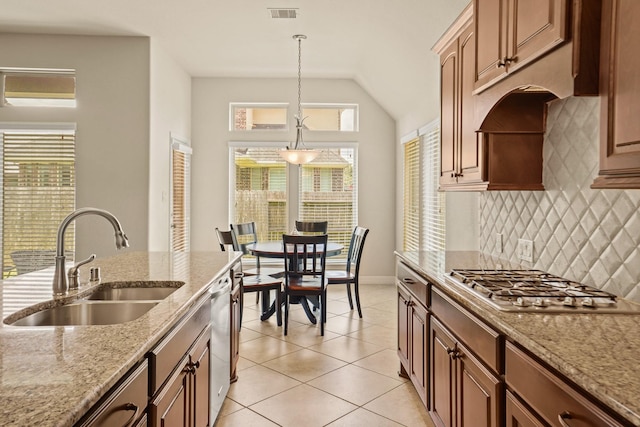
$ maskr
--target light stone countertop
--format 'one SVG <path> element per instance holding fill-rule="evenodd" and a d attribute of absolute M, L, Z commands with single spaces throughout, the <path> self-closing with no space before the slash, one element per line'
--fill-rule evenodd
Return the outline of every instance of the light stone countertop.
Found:
<path fill-rule="evenodd" d="M 195 252 L 178 254 L 147 252 L 123 252 L 117 256 L 96 260 L 81 268 L 81 288 L 71 292 L 69 299 L 84 295 L 91 286 L 87 284 L 90 267 L 100 266 L 102 283 L 125 281 L 178 281 L 186 283 L 138 319 L 120 325 L 36 327 L 0 325 L 0 426 L 71 426 L 85 413 L 132 367 L 150 350 L 209 288 L 210 284 L 224 273 L 242 256 L 236 252 Z M 53 268 L 23 275 L 0 282 L 0 301 L 3 319 L 28 306 L 52 299 L 52 286 Z"/>
<path fill-rule="evenodd" d="M 454 268 L 506 268 L 518 267 L 477 252 L 395 252 L 399 257 L 431 280 L 434 285 L 443 290 L 457 302 L 502 333 L 510 340 L 519 344 L 580 386 L 636 426 L 640 426 L 640 370 L 638 366 L 640 358 L 640 314 L 557 314 L 517 313 L 500 311 L 476 298 L 446 284 L 443 277 Z"/>

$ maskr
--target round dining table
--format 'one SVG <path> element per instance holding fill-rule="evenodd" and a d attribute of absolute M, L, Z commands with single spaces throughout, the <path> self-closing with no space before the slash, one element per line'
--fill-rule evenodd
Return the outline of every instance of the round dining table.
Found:
<path fill-rule="evenodd" d="M 263 258 L 279 258 L 283 259 L 285 254 L 284 243 L 281 241 L 271 241 L 257 242 L 246 246 L 247 250 L 256 256 Z M 263 311 L 260 319 L 264 321 L 275 313 L 275 302 L 270 304 L 269 291 L 262 292 L 262 307 Z M 327 257 L 335 256 L 340 254 L 344 248 L 342 244 L 329 241 L 327 244 Z M 315 324 L 316 320 L 307 302 L 308 298 L 300 297 L 299 302 L 311 322 Z M 311 300 L 315 308 L 319 302 Z M 284 277 L 284 263 L 283 266 L 283 271 L 280 277 Z M 272 274 L 271 276 L 276 277 Z"/>

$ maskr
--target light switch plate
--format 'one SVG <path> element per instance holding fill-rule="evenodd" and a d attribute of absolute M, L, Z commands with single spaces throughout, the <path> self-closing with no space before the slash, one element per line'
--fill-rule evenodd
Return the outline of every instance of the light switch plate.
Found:
<path fill-rule="evenodd" d="M 519 259 L 524 261 L 533 262 L 533 241 L 525 239 L 518 239 L 517 255 Z"/>

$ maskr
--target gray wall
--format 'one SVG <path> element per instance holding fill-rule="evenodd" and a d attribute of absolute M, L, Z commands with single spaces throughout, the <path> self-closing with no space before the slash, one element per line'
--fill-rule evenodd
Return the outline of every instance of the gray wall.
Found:
<path fill-rule="evenodd" d="M 194 150 L 192 184 L 193 195 L 192 212 L 192 250 L 218 250 L 214 231 L 215 227 L 227 228 L 229 223 L 229 141 L 291 141 L 295 139 L 295 129 L 292 125 L 289 132 L 228 132 L 229 102 L 288 102 L 294 111 L 297 101 L 297 87 L 295 79 L 195 78 L 192 84 L 192 141 Z M 357 103 L 360 107 L 360 131 L 352 134 L 341 134 L 337 132 L 305 133 L 305 141 L 342 141 L 358 143 L 359 194 L 359 224 L 371 229 L 364 254 L 361 273 L 368 281 L 385 281 L 390 283 L 394 274 L 395 204 L 395 122 L 361 87 L 351 80 L 303 79 L 303 102 L 346 103 Z"/>

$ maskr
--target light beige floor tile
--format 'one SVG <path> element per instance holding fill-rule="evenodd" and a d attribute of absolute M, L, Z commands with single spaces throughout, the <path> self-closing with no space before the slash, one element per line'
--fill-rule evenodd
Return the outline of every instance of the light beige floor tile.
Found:
<path fill-rule="evenodd" d="M 277 425 L 260 415 L 248 409 L 245 408 L 225 416 L 219 416 L 214 426 L 217 427 L 272 427 Z"/>
<path fill-rule="evenodd" d="M 355 404 L 361 406 L 389 391 L 403 384 L 401 381 L 352 365 L 347 365 L 307 383 L 308 384 Z"/>
<path fill-rule="evenodd" d="M 239 357 L 237 365 L 237 371 L 239 372 L 245 369 L 247 369 L 251 367 L 256 365 L 257 364 L 243 357 Z"/>
<path fill-rule="evenodd" d="M 350 317 L 349 315 L 339 316 L 332 317 L 327 319 L 327 323 L 325 325 L 325 329 L 339 334 L 347 334 L 351 333 L 368 326 L 372 326 L 372 323 L 366 321 L 366 319 L 360 319 L 356 313 L 355 317 Z"/>
<path fill-rule="evenodd" d="M 345 365 L 345 362 L 322 354 L 311 350 L 304 349 L 263 363 L 263 366 L 269 368 L 300 381 L 306 382 L 335 370 Z"/>
<path fill-rule="evenodd" d="M 242 328 L 240 334 L 240 342 L 250 341 L 251 340 L 262 337 L 264 335 L 259 332 L 246 328 Z"/>
<path fill-rule="evenodd" d="M 390 349 L 396 349 L 397 345 L 397 329 L 394 324 L 392 328 L 379 325 L 375 325 L 364 328 L 352 333 L 348 334 L 349 337 L 356 338 L 371 343 L 384 346 Z"/>
<path fill-rule="evenodd" d="M 262 366 L 256 365 L 256 366 L 243 370 L 241 378 L 230 386 L 228 397 L 241 405 L 248 406 L 255 403 L 289 389 L 298 386 L 300 382 Z"/>
<path fill-rule="evenodd" d="M 397 315 L 393 312 L 380 310 L 369 307 L 362 307 L 363 318 L 362 319 L 369 323 L 374 324 L 380 325 L 384 326 L 397 325 Z M 357 310 L 341 315 L 344 317 L 348 317 L 358 319 L 359 317 Z"/>
<path fill-rule="evenodd" d="M 357 407 L 343 400 L 309 386 L 303 384 L 251 406 L 251 409 L 261 414 L 274 422 L 285 427 L 321 427 L 356 409 Z"/>
<path fill-rule="evenodd" d="M 395 316 L 397 313 L 397 306 L 395 303 L 395 297 L 396 299 L 395 293 L 393 296 L 394 300 L 394 304 L 391 304 L 387 301 L 375 304 L 369 305 L 368 306 L 368 307 L 379 310 L 394 313 Z"/>
<path fill-rule="evenodd" d="M 278 326 L 277 323 L 276 316 L 274 315 L 269 318 L 268 320 L 262 321 L 258 319 L 251 321 L 243 322 L 241 327 L 248 329 L 261 333 L 265 335 L 276 335 L 283 334 L 283 326 Z M 301 323 L 294 321 L 292 322 L 290 319 L 290 327 L 293 323 L 296 327 Z"/>
<path fill-rule="evenodd" d="M 224 401 L 221 407 L 220 411 L 218 415 L 218 418 L 228 415 L 232 413 L 240 410 L 244 408 L 244 406 L 243 406 L 238 403 L 227 397 Z"/>
<path fill-rule="evenodd" d="M 302 349 L 302 347 L 296 345 L 270 336 L 264 336 L 253 340 L 240 343 L 240 355 L 245 358 L 255 363 L 259 364 L 295 351 Z"/>
<path fill-rule="evenodd" d="M 400 363 L 396 350 L 385 349 L 353 363 L 355 365 L 404 382 L 408 381 L 408 379 L 399 376 L 398 373 L 400 369 Z"/>
<path fill-rule="evenodd" d="M 426 409 L 410 381 L 405 383 L 380 397 L 365 405 L 364 408 L 382 416 L 407 426 L 433 426 L 433 425 Z"/>
<path fill-rule="evenodd" d="M 364 409 L 360 408 L 327 425 L 327 427 L 396 427 L 401 427 L 402 425 Z"/>
<path fill-rule="evenodd" d="M 346 298 L 345 301 L 341 300 L 335 300 L 327 302 L 327 312 L 338 315 L 350 313 L 352 311 Z M 358 311 L 354 304 L 354 310 Z"/>
<path fill-rule="evenodd" d="M 323 343 L 322 344 L 309 347 L 310 350 L 316 351 L 350 363 L 368 356 L 383 349 L 383 347 L 345 336 L 342 336 Z"/>
<path fill-rule="evenodd" d="M 282 340 L 295 344 L 302 347 L 308 347 L 319 344 L 340 336 L 340 335 L 332 332 L 325 329 L 324 336 L 320 335 L 320 331 L 318 325 L 300 325 L 289 329 L 286 336 L 283 335 L 276 337 Z"/>

